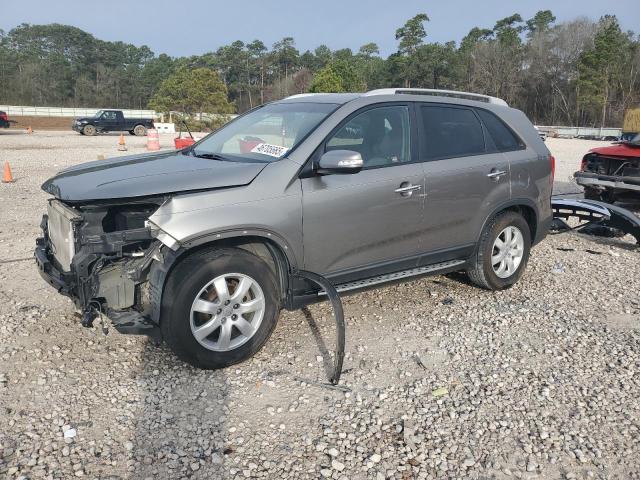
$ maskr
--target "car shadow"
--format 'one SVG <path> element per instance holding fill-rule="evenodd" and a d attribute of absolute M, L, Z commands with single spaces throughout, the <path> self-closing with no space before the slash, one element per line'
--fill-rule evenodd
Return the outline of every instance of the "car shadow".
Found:
<path fill-rule="evenodd" d="M 135 479 L 158 478 L 222 478 L 225 455 L 233 452 L 233 447 L 225 445 L 228 408 L 228 378 L 225 370 L 210 371 L 196 369 L 181 361 L 164 345 L 157 346 L 153 341 L 147 340 L 140 363 L 141 367 L 135 378 L 139 389 L 138 407 L 135 418 L 135 430 L 131 439 L 130 452 L 133 461 L 130 465 L 128 478 Z"/>
<path fill-rule="evenodd" d="M 308 307 L 303 307 L 302 312 L 305 320 L 310 330 L 314 340 L 322 357 L 324 371 L 327 378 L 331 378 L 333 373 L 333 358 L 327 347 L 319 327 Z"/>

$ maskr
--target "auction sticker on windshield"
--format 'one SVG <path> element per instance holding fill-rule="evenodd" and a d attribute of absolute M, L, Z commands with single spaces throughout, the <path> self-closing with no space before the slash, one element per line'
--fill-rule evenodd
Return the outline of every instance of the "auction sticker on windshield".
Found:
<path fill-rule="evenodd" d="M 253 148 L 251 151 L 253 153 L 257 153 L 267 155 L 278 158 L 282 157 L 290 148 L 265 143 L 261 143 Z"/>

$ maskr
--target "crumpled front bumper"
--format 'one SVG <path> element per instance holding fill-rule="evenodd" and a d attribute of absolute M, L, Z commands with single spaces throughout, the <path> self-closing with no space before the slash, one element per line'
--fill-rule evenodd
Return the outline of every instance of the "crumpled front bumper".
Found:
<path fill-rule="evenodd" d="M 109 319 L 112 326 L 121 333 L 128 334 L 144 334 L 160 340 L 160 332 L 157 324 L 152 321 L 147 313 L 140 311 L 135 308 L 112 308 L 87 294 L 87 292 L 102 292 L 99 285 L 103 279 L 100 272 L 84 277 L 78 274 L 72 267 L 70 272 L 66 272 L 59 268 L 54 258 L 50 242 L 48 238 L 45 215 L 42 223 L 43 237 L 37 238 L 34 253 L 35 261 L 41 277 L 61 294 L 70 297 L 78 309 L 84 314 L 82 324 L 90 327 L 98 313 Z"/>
<path fill-rule="evenodd" d="M 73 298 L 75 293 L 74 290 L 74 275 L 69 273 L 62 272 L 56 268 L 49 255 L 46 237 L 36 238 L 36 247 L 34 251 L 34 255 L 36 263 L 42 278 L 60 293 Z"/>
<path fill-rule="evenodd" d="M 601 174 L 579 171 L 574 174 L 574 178 L 576 179 L 576 183 L 584 187 L 593 187 L 605 189 L 627 190 L 628 191 L 640 192 L 640 177 L 603 175 Z"/>

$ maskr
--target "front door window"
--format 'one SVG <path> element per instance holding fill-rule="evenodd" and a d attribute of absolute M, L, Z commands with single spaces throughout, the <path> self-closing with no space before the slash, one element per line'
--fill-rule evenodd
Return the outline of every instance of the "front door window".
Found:
<path fill-rule="evenodd" d="M 326 150 L 350 150 L 359 152 L 362 156 L 364 163 L 364 169 L 409 163 L 411 159 L 410 150 L 409 112 L 407 106 L 390 106 L 370 109 L 356 116 L 347 122 L 326 144 Z"/>

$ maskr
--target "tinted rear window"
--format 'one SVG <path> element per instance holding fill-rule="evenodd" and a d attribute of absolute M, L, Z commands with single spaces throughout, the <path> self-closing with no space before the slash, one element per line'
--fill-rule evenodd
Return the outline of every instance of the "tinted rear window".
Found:
<path fill-rule="evenodd" d="M 494 114 L 485 110 L 478 109 L 477 112 L 481 118 L 486 128 L 494 142 L 498 150 L 502 152 L 516 150 L 522 148 L 523 144 L 507 126 Z"/>
<path fill-rule="evenodd" d="M 464 108 L 460 108 L 440 106 L 422 106 L 421 111 L 424 130 L 423 134 L 425 159 L 433 159 L 473 155 L 485 153 L 485 145 L 482 127 L 480 122 L 472 110 Z"/>

